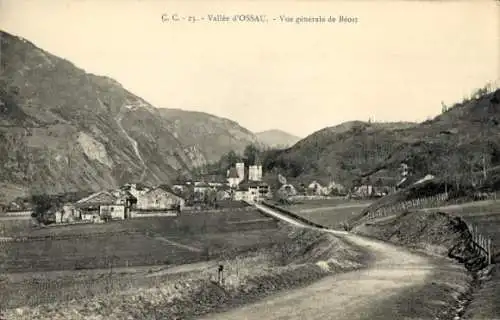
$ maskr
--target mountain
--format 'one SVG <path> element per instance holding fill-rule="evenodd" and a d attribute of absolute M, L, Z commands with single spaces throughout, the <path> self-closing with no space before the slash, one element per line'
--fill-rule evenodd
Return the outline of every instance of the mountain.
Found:
<path fill-rule="evenodd" d="M 288 133 L 281 130 L 273 129 L 274 130 L 269 130 L 256 133 L 257 137 L 261 143 L 269 147 L 276 148 L 286 148 L 291 146 L 301 139 L 300 138 Z"/>
<path fill-rule="evenodd" d="M 482 89 L 480 94 L 457 104 L 436 118 L 420 123 L 367 123 L 359 121 L 350 122 L 318 131 L 300 141 L 289 149 L 273 152 L 265 157 L 264 169 L 270 172 L 279 172 L 294 180 L 308 180 L 315 179 L 326 182 L 332 180 L 349 186 L 362 180 L 393 185 L 399 180 L 399 168 L 402 162 L 407 163 L 415 174 L 421 175 L 430 174 L 450 180 L 457 184 L 477 183 L 488 178 L 487 171 L 500 165 L 500 108 L 498 103 L 500 99 L 498 90 L 494 93 Z"/>
<path fill-rule="evenodd" d="M 253 133 L 246 129 L 240 126 L 237 122 L 205 113 L 175 109 L 160 108 L 158 110 L 164 119 L 170 123 L 169 129 L 180 142 L 184 145 L 195 150 L 200 150 L 203 155 L 208 162 L 213 162 L 219 160 L 222 155 L 232 150 L 241 154 L 247 145 L 252 144 L 259 146 L 262 144 Z"/>
<path fill-rule="evenodd" d="M 9 198 L 9 194 L 54 193 L 115 187 L 127 182 L 167 183 L 181 173 L 189 175 L 192 169 L 205 164 L 231 148 L 243 148 L 248 141 L 256 141 L 256 137 L 247 130 L 230 121 L 196 113 L 158 109 L 143 99 L 133 94 L 113 79 L 88 73 L 69 62 L 44 51 L 25 39 L 0 31 L 1 46 L 0 105 L 0 189 L 0 198 Z M 202 129 L 192 129 L 201 125 Z"/>

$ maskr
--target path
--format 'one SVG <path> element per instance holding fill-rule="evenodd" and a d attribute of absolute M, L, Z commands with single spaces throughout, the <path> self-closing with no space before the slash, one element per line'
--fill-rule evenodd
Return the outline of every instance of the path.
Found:
<path fill-rule="evenodd" d="M 398 296 L 410 287 L 422 285 L 432 273 L 435 266 L 425 257 L 411 253 L 402 248 L 378 241 L 354 235 L 344 231 L 338 231 L 318 229 L 334 234 L 369 251 L 375 259 L 368 268 L 351 272 L 343 273 L 327 277 L 306 287 L 277 294 L 256 303 L 248 305 L 219 314 L 210 315 L 201 319 L 207 320 L 242 319 L 250 320 L 273 319 L 279 320 L 290 319 L 332 319 L 341 320 L 372 319 L 369 314 L 383 303 L 387 302 L 388 298 Z M 300 227 L 309 227 L 291 218 L 264 206 L 256 204 L 257 208 L 275 217 Z M 385 319 L 394 319 L 394 314 L 385 314 Z"/>

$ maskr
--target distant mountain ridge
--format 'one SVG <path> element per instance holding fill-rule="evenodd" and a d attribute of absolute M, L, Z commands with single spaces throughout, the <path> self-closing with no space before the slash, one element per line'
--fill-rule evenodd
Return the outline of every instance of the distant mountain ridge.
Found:
<path fill-rule="evenodd" d="M 236 123 L 210 115 L 156 108 L 146 101 L 130 92 L 113 79 L 88 73 L 65 60 L 44 51 L 25 39 L 0 30 L 1 62 L 0 89 L 0 198 L 9 198 L 8 193 L 15 191 L 19 193 L 56 193 L 81 190 L 95 190 L 117 186 L 127 182 L 141 182 L 153 184 L 167 183 L 180 174 L 190 174 L 193 168 L 201 166 L 232 149 L 242 150 L 248 142 L 257 142 L 257 138 L 249 131 Z"/>
<path fill-rule="evenodd" d="M 204 112 L 187 111 L 179 109 L 175 109 L 159 108 L 158 111 L 166 121 L 170 122 L 170 129 L 179 141 L 186 146 L 201 150 L 205 158 L 209 162 L 213 162 L 219 160 L 221 156 L 231 150 L 241 154 L 245 147 L 250 144 L 262 146 L 256 135 L 247 129 L 242 127 L 236 122 L 232 120 L 215 116 Z"/>
<path fill-rule="evenodd" d="M 256 135 L 260 142 L 270 147 L 275 148 L 280 147 L 284 148 L 289 147 L 293 145 L 301 139 L 301 138 L 294 135 L 281 130 L 276 129 L 268 130 L 256 133 Z"/>

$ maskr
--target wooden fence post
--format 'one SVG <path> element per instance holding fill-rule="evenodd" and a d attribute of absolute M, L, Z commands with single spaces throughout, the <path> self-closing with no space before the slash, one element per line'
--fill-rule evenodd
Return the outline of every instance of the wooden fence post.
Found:
<path fill-rule="evenodd" d="M 492 253 L 491 246 L 491 240 L 489 237 L 488 242 L 488 251 L 487 249 L 488 255 L 488 265 L 491 265 L 491 257 Z"/>

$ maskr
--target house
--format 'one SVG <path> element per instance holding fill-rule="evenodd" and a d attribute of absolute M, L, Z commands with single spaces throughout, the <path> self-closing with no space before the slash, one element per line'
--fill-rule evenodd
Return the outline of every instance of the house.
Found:
<path fill-rule="evenodd" d="M 308 186 L 308 192 L 309 194 L 318 195 L 325 195 L 329 192 L 319 183 L 320 182 L 314 181 Z"/>
<path fill-rule="evenodd" d="M 182 210 L 185 205 L 185 201 L 183 198 L 167 185 L 161 185 L 149 191 L 141 197 L 137 199 L 137 204 L 136 206 L 138 210 Z"/>
<path fill-rule="evenodd" d="M 238 172 L 235 167 L 231 167 L 228 172 L 228 176 L 227 181 L 228 179 L 228 185 L 232 188 L 237 188 L 240 182 L 240 178 L 239 177 Z"/>
<path fill-rule="evenodd" d="M 182 184 L 176 184 L 172 185 L 172 190 L 177 193 L 183 193 L 186 189 L 189 186 Z"/>
<path fill-rule="evenodd" d="M 369 197 L 375 194 L 375 190 L 373 186 L 369 184 L 365 184 L 355 188 L 354 193 L 355 196 L 362 197 Z"/>
<path fill-rule="evenodd" d="M 217 188 L 216 195 L 216 200 L 219 201 L 231 200 L 232 198 L 232 192 L 230 187 L 226 185 L 227 186 L 222 186 Z"/>
<path fill-rule="evenodd" d="M 209 184 L 203 181 L 199 181 L 201 182 L 196 182 L 194 186 L 194 190 L 193 190 L 195 194 L 205 195 L 207 191 L 213 189 Z"/>
<path fill-rule="evenodd" d="M 292 184 L 283 184 L 279 189 L 278 191 L 282 194 L 286 196 L 293 196 L 297 195 L 297 192 L 295 188 Z"/>
<path fill-rule="evenodd" d="M 260 165 L 251 165 L 253 166 L 249 166 L 249 180 L 252 181 L 261 181 L 262 179 L 262 166 Z"/>
<path fill-rule="evenodd" d="M 333 181 L 332 180 L 326 188 L 327 190 L 327 194 L 346 194 L 346 190 L 344 186 Z"/>
<path fill-rule="evenodd" d="M 72 221 L 82 220 L 81 213 L 74 204 L 68 203 L 66 204 L 65 204 L 55 212 L 55 217 L 56 223 L 69 223 L 74 222 Z"/>
<path fill-rule="evenodd" d="M 250 201 L 254 202 L 262 200 L 271 196 L 271 191 L 269 185 L 263 182 L 255 181 L 245 181 L 240 183 L 237 190 L 234 193 L 234 201 Z"/>
<path fill-rule="evenodd" d="M 129 202 L 125 199 L 117 197 L 108 191 L 100 191 L 78 201 L 74 205 L 79 211 L 79 215 L 82 220 L 93 221 L 106 220 L 110 219 L 113 220 L 118 219 L 122 220 L 129 216 Z"/>
<path fill-rule="evenodd" d="M 137 198 L 130 193 L 129 191 L 123 190 L 114 190 L 110 192 L 112 193 L 111 194 L 117 198 L 117 204 L 123 204 L 128 208 L 134 208 L 137 203 Z"/>
<path fill-rule="evenodd" d="M 149 191 L 151 188 L 143 184 L 139 183 L 135 184 L 136 183 L 132 184 L 126 184 L 120 188 L 120 190 L 127 191 L 137 199 Z"/>

